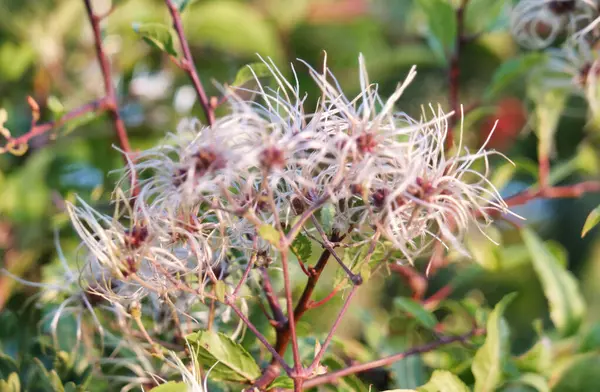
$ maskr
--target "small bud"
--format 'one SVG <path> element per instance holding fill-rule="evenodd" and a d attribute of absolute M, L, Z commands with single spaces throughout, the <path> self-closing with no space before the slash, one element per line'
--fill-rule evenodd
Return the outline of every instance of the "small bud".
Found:
<path fill-rule="evenodd" d="M 268 147 L 261 152 L 259 160 L 262 167 L 268 170 L 275 168 L 281 168 L 285 166 L 285 159 L 284 152 L 276 147 L 272 146 Z"/>
<path fill-rule="evenodd" d="M 377 146 L 377 141 L 372 133 L 366 132 L 358 137 L 356 141 L 358 150 L 362 154 L 373 153 Z"/>

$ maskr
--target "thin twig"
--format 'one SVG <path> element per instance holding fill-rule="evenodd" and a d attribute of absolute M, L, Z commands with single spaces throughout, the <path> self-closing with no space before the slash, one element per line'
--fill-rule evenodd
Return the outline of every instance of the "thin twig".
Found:
<path fill-rule="evenodd" d="M 525 204 L 535 199 L 543 198 L 544 199 L 567 198 L 576 198 L 580 197 L 586 193 L 595 193 L 600 192 L 600 181 L 587 181 L 579 183 L 565 186 L 558 186 L 535 189 L 529 189 L 507 198 L 505 201 L 508 206 L 515 206 Z"/>
<path fill-rule="evenodd" d="M 275 294 L 266 268 L 262 267 L 261 266 L 260 271 L 262 275 L 262 288 L 273 315 L 273 319 L 276 324 L 275 325 L 276 328 L 282 328 L 287 322 L 287 320 L 283 313 L 281 307 L 278 302 L 277 297 Z"/>
<path fill-rule="evenodd" d="M 281 258 L 283 274 L 285 295 L 288 318 L 288 323 L 287 323 L 291 336 L 295 372 L 300 373 L 302 364 L 300 356 L 296 331 L 295 310 L 293 305 L 292 290 L 292 285 L 289 274 L 289 266 L 287 249 L 281 252 Z"/>
<path fill-rule="evenodd" d="M 192 55 L 184 31 L 180 13 L 177 7 L 172 0 L 164 0 L 169 10 L 175 31 L 176 31 L 184 57 L 184 58 L 176 63 L 179 67 L 187 73 L 190 78 L 198 96 L 200 104 L 205 114 L 208 123 L 211 127 L 215 121 L 215 115 L 213 106 L 211 105 L 198 75 Z"/>
<path fill-rule="evenodd" d="M 362 372 L 376 368 L 389 365 L 410 356 L 427 352 L 434 350 L 442 346 L 457 342 L 464 342 L 474 336 L 484 335 L 485 329 L 474 329 L 468 333 L 458 336 L 446 337 L 442 337 L 436 341 L 420 346 L 413 348 L 409 350 L 376 360 L 362 364 L 355 365 L 305 381 L 304 386 L 306 389 L 325 384 L 334 383 L 340 378 L 350 375 Z"/>
<path fill-rule="evenodd" d="M 91 0 L 84 0 L 87 13 L 93 31 L 96 53 L 102 73 L 106 96 L 106 103 L 107 109 L 112 119 L 121 150 L 126 153 L 130 153 L 131 150 L 125 125 L 120 115 L 117 96 L 112 80 L 110 64 L 103 47 L 100 24 L 102 17 L 95 14 L 92 9 Z"/>
<path fill-rule="evenodd" d="M 310 307 L 309 306 L 311 297 L 319 279 L 331 255 L 329 251 L 325 249 L 320 256 L 315 266 L 309 268 L 310 275 L 308 279 L 302 294 L 298 302 L 294 311 L 294 319 L 296 323 Z M 274 358 L 266 369 L 261 377 L 254 385 L 259 389 L 267 387 L 279 374 L 279 365 Z M 283 328 L 277 329 L 275 347 L 278 353 L 283 354 L 288 346 L 291 335 L 290 335 L 289 320 Z M 333 242 L 339 241 L 340 239 L 337 233 L 333 233 L 331 240 Z"/>
<path fill-rule="evenodd" d="M 326 339 L 314 359 L 312 363 L 307 370 L 308 375 L 312 374 L 315 369 L 319 364 L 322 358 L 326 352 L 336 331 L 338 326 L 346 312 L 355 293 L 359 286 L 353 286 L 335 320 L 330 330 Z"/>
<path fill-rule="evenodd" d="M 233 302 L 235 299 L 227 295 L 226 300 L 226 304 L 231 308 L 253 333 L 257 338 L 272 355 L 274 359 L 288 374 L 292 372 L 292 370 L 287 364 L 283 358 L 267 340 L 264 336 L 254 325 Z"/>
<path fill-rule="evenodd" d="M 48 132 L 59 127 L 72 120 L 86 115 L 89 113 L 106 111 L 108 108 L 108 99 L 105 97 L 98 100 L 93 101 L 79 107 L 63 115 L 57 120 L 39 124 L 33 123 L 29 131 L 21 136 L 14 138 L 8 138 L 7 143 L 11 143 L 15 146 L 26 144 L 33 138 Z"/>

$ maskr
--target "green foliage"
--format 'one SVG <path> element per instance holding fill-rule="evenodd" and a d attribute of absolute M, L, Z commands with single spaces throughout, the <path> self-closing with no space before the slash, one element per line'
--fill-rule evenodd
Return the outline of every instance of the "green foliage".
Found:
<path fill-rule="evenodd" d="M 438 322 L 436 318 L 432 313 L 428 311 L 419 303 L 411 299 L 407 298 L 400 297 L 394 299 L 394 305 L 410 315 L 424 327 L 428 329 L 434 329 Z"/>
<path fill-rule="evenodd" d="M 201 331 L 186 337 L 187 342 L 191 344 L 195 349 L 195 353 L 198 361 L 201 365 L 211 368 L 211 379 L 231 381 L 252 381 L 260 377 L 261 373 L 260 368 L 250 354 L 239 344 L 235 342 L 225 334 L 212 331 Z"/>
<path fill-rule="evenodd" d="M 511 59 L 503 63 L 495 72 L 490 83 L 487 88 L 485 96 L 488 98 L 492 98 L 496 96 L 501 92 L 508 87 L 518 79 L 526 75 L 534 69 L 539 64 L 546 60 L 546 55 L 538 52 L 530 52 Z"/>
<path fill-rule="evenodd" d="M 261 238 L 262 238 L 270 243 L 275 247 L 279 246 L 280 240 L 281 242 L 281 237 L 280 233 L 277 229 L 272 226 L 268 224 L 264 224 L 259 227 L 258 232 Z"/>
<path fill-rule="evenodd" d="M 506 0 L 471 0 L 466 9 L 465 21 L 468 29 L 471 34 L 480 34 L 483 32 L 488 32 L 504 26 L 502 26 L 503 19 L 507 19 L 508 10 L 510 6 L 510 1 Z"/>
<path fill-rule="evenodd" d="M 578 329 L 586 312 L 586 306 L 576 280 L 572 274 L 562 265 L 553 253 L 545 246 L 534 232 L 528 229 L 523 229 L 522 232 L 523 239 L 531 254 L 531 259 L 534 267 L 540 279 L 550 306 L 550 316 L 555 325 L 562 334 L 567 335 L 575 333 Z"/>
<path fill-rule="evenodd" d="M 246 56 L 252 56 L 257 53 L 263 56 L 269 56 L 278 61 L 282 58 L 283 50 L 277 36 L 276 28 L 253 7 L 248 4 L 229 0 L 215 0 L 197 4 L 189 8 L 184 17 L 188 38 L 195 42 L 210 45 L 225 52 L 233 53 Z"/>
<path fill-rule="evenodd" d="M 170 55 L 177 56 L 177 52 L 174 45 L 173 36 L 171 30 L 168 26 L 158 23 L 137 23 L 133 25 L 134 31 L 138 34 L 150 45 Z"/>
<path fill-rule="evenodd" d="M 266 64 L 260 62 L 248 64 L 239 69 L 231 86 L 240 87 L 245 85 L 249 82 L 258 79 L 266 77 L 271 76 L 271 72 Z"/>
<path fill-rule="evenodd" d="M 417 0 L 416 3 L 426 16 L 428 26 L 430 34 L 428 37 L 430 44 L 433 50 L 439 58 L 443 59 L 447 58 L 447 54 L 452 52 L 456 41 L 457 27 L 455 13 L 456 12 L 452 5 L 447 0 Z"/>
<path fill-rule="evenodd" d="M 294 385 L 293 381 L 290 377 L 286 376 L 280 376 L 275 379 L 267 388 L 267 390 L 275 389 L 276 388 L 293 389 Z"/>
<path fill-rule="evenodd" d="M 495 307 L 489 316 L 486 326 L 486 337 L 485 342 L 477 352 L 473 360 L 472 371 L 475 378 L 475 392 L 484 392 L 493 391 L 503 382 L 505 370 L 508 358 L 510 354 L 509 339 L 509 328 L 503 317 L 506 308 L 514 298 L 516 294 L 512 294 L 503 298 Z"/>
<path fill-rule="evenodd" d="M 332 232 L 335 216 L 335 209 L 332 204 L 328 202 L 320 209 L 320 222 L 326 234 L 328 234 Z"/>
<path fill-rule="evenodd" d="M 183 382 L 179 382 L 171 381 L 166 383 L 165 383 L 158 386 L 152 389 L 151 388 L 151 392 L 184 392 L 188 391 L 187 385 Z"/>
<path fill-rule="evenodd" d="M 422 386 L 417 389 L 418 392 L 469 392 L 470 390 L 457 376 L 448 371 L 438 370 L 433 373 L 431 378 L 428 383 Z"/>
<path fill-rule="evenodd" d="M 305 262 L 311 257 L 312 253 L 312 246 L 311 242 L 308 237 L 300 233 L 295 238 L 291 245 L 291 250 L 297 257 L 301 261 Z"/>
<path fill-rule="evenodd" d="M 594 209 L 592 210 L 586 219 L 586 220 L 583 227 L 581 235 L 583 237 L 599 223 L 600 223 L 600 205 Z"/>

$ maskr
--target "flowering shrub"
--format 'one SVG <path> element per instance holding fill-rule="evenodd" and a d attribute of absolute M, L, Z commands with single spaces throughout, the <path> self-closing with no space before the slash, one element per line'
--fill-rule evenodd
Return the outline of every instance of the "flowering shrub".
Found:
<path fill-rule="evenodd" d="M 184 119 L 153 148 L 131 150 L 101 31 L 102 17 L 89 0 L 85 4 L 104 81 L 104 97 L 42 124 L 38 101 L 29 99 L 33 117 L 30 131 L 14 138 L 8 127 L 1 127 L 5 142 L 2 153 L 26 154 L 31 139 L 92 111 L 109 113 L 124 162 L 107 208 L 84 196 L 62 202 L 69 221 L 80 240 L 76 265 L 64 255 L 59 241 L 55 241 L 62 275 L 57 283 L 30 282 L 7 268 L 4 273 L 21 283 L 40 288 L 40 304 L 55 304 L 42 319 L 55 349 L 63 349 L 60 330 L 71 319 L 75 342 L 56 356 L 63 361 L 53 371 L 38 360 L 38 371 L 51 383 L 50 391 L 87 389 L 92 368 L 121 390 L 184 391 L 233 390 L 371 390 L 375 382 L 368 372 L 421 355 L 419 366 L 427 376 L 413 386 L 400 379 L 380 384 L 422 391 L 569 390 L 569 382 L 594 390 L 585 376 L 599 360 L 590 348 L 557 369 L 550 362 L 561 359 L 560 340 L 580 333 L 587 309 L 577 282 L 563 264 L 561 249 L 543 242 L 513 207 L 538 199 L 573 198 L 600 191 L 600 182 L 593 180 L 562 186 L 554 185 L 565 167 L 551 167 L 556 129 L 570 95 L 586 100 L 588 128 L 597 127 L 599 106 L 597 44 L 600 10 L 593 0 L 522 0 L 513 7 L 503 2 L 427 0 L 416 1 L 415 12 L 425 23 L 432 56 L 448 56 L 449 111 L 441 104 L 424 102 L 419 112 L 401 111 L 409 87 L 420 82 L 414 66 L 389 94 L 368 75 L 365 57 L 358 55 L 359 93 L 350 96 L 324 61 L 314 67 L 303 61 L 287 70 L 268 57 L 241 69 L 235 83 L 219 85 L 220 98 L 208 98 L 197 72 L 180 16 L 189 2 L 165 0 L 174 28 L 155 23 L 135 24 L 135 32 L 189 76 L 205 117 Z M 458 282 L 450 281 L 426 297 L 427 285 L 440 271 L 479 263 L 483 269 L 499 270 L 500 251 L 507 260 L 520 257 L 525 249 L 548 299 L 554 331 L 540 325 L 538 341 L 525 353 L 512 356 L 504 311 L 515 296 L 509 293 L 489 310 L 474 296 L 451 300 Z M 501 191 L 520 163 L 487 146 L 497 126 L 485 130 L 483 142 L 475 145 L 466 133 L 485 113 L 485 101 L 493 101 L 512 80 L 525 79 L 526 96 L 531 105 L 537 139 L 537 185 L 503 199 Z M 516 42 L 527 50 L 499 67 L 481 100 L 464 107 L 459 101 L 461 59 L 465 46 L 499 24 L 509 28 Z M 338 335 L 353 301 L 394 274 L 400 276 L 413 295 L 393 299 L 401 327 L 391 322 L 387 328 L 405 340 L 404 351 L 388 352 L 383 335 L 366 329 L 360 342 Z M 37 388 L 8 357 L 2 360 L 0 388 Z M 311 309 L 327 309 L 328 331 L 318 335 L 300 320 Z M 519 227 L 521 242 L 504 250 L 506 226 L 504 221 Z M 596 208 L 582 227 L 585 235 L 600 219 Z M 469 32 L 469 21 L 486 7 L 491 8 L 480 16 L 479 31 Z M 310 77 L 316 97 L 305 91 L 305 74 Z M 320 281 L 327 294 L 317 301 L 315 288 Z M 91 366 L 75 373 L 77 362 Z M 181 49 L 175 50 L 174 34 Z"/>

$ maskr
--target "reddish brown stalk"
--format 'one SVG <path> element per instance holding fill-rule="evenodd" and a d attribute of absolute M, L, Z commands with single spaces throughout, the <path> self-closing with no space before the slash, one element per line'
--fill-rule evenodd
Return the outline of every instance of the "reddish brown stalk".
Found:
<path fill-rule="evenodd" d="M 84 0 L 87 13 L 93 31 L 96 53 L 102 73 L 106 96 L 106 109 L 109 113 L 112 119 L 113 125 L 115 129 L 121 150 L 126 153 L 130 153 L 131 150 L 125 125 L 120 115 L 119 110 L 117 95 L 112 81 L 110 65 L 103 46 L 100 25 L 102 17 L 95 14 L 92 9 L 91 0 Z M 126 164 L 127 159 L 124 157 Z"/>
<path fill-rule="evenodd" d="M 325 354 L 342 319 L 349 307 L 351 301 L 359 286 L 354 285 L 348 295 L 331 328 L 326 339 L 323 344 L 321 348 L 315 357 L 312 363 L 309 367 L 307 372 L 310 376 L 319 364 L 324 355 Z"/>
<path fill-rule="evenodd" d="M 107 96 L 98 100 L 88 103 L 73 110 L 65 114 L 57 120 L 39 124 L 33 122 L 32 126 L 28 132 L 18 137 L 8 139 L 6 143 L 11 143 L 15 146 L 26 144 L 33 138 L 48 132 L 63 125 L 69 121 L 93 112 L 101 112 L 108 109 L 108 101 Z"/>
<path fill-rule="evenodd" d="M 342 282 L 332 290 L 333 291 L 324 298 L 318 301 L 309 301 L 308 308 L 309 309 L 311 309 L 319 307 L 323 305 L 335 297 L 335 295 L 343 288 L 346 283 L 347 282 Z"/>
<path fill-rule="evenodd" d="M 399 274 L 406 282 L 410 288 L 412 292 L 412 298 L 415 300 L 420 300 L 424 295 L 426 291 L 428 284 L 427 279 L 418 272 L 413 266 L 407 265 L 390 264 L 389 268 L 393 271 Z"/>
<path fill-rule="evenodd" d="M 465 342 L 472 337 L 485 334 L 485 330 L 477 328 L 464 335 L 448 337 L 443 337 L 434 342 L 413 348 L 404 352 L 396 354 L 373 361 L 362 364 L 354 365 L 338 371 L 330 373 L 308 380 L 304 382 L 304 387 L 308 389 L 314 387 L 325 384 L 335 383 L 339 378 L 377 368 L 389 365 L 410 356 L 432 351 L 442 346 L 457 342 Z"/>
<path fill-rule="evenodd" d="M 550 199 L 561 198 L 576 198 L 580 197 L 586 193 L 591 193 L 600 192 L 600 181 L 587 181 L 579 183 L 565 186 L 557 186 L 535 189 L 536 188 L 529 189 L 510 197 L 505 200 L 508 206 L 515 206 L 524 204 L 538 198 Z"/>
<path fill-rule="evenodd" d="M 287 320 L 283 313 L 281 307 L 278 302 L 277 297 L 275 294 L 266 268 L 262 267 L 260 269 L 262 276 L 262 288 L 268 303 L 273 315 L 273 322 L 276 329 L 284 327 L 287 322 Z"/>
<path fill-rule="evenodd" d="M 214 125 L 215 120 L 214 105 L 212 105 L 208 98 L 198 75 L 190 48 L 186 37 L 184 31 L 180 13 L 177 7 L 172 0 L 164 0 L 169 10 L 175 31 L 176 31 L 184 57 L 182 60 L 174 62 L 187 73 L 195 89 L 199 99 L 200 104 L 205 114 L 207 121 L 210 126 Z"/>
<path fill-rule="evenodd" d="M 315 266 L 308 269 L 310 274 L 303 292 L 294 310 L 294 321 L 298 322 L 305 312 L 310 309 L 310 299 L 321 275 L 330 257 L 330 252 L 326 249 L 324 249 Z M 285 353 L 291 337 L 291 333 L 288 320 L 282 328 L 277 329 L 276 336 L 275 350 L 281 355 Z M 267 387 L 279 374 L 280 368 L 277 361 L 273 360 L 270 365 L 266 368 L 261 377 L 254 385 L 259 389 Z M 331 238 L 332 243 L 340 240 L 336 233 Z"/>

